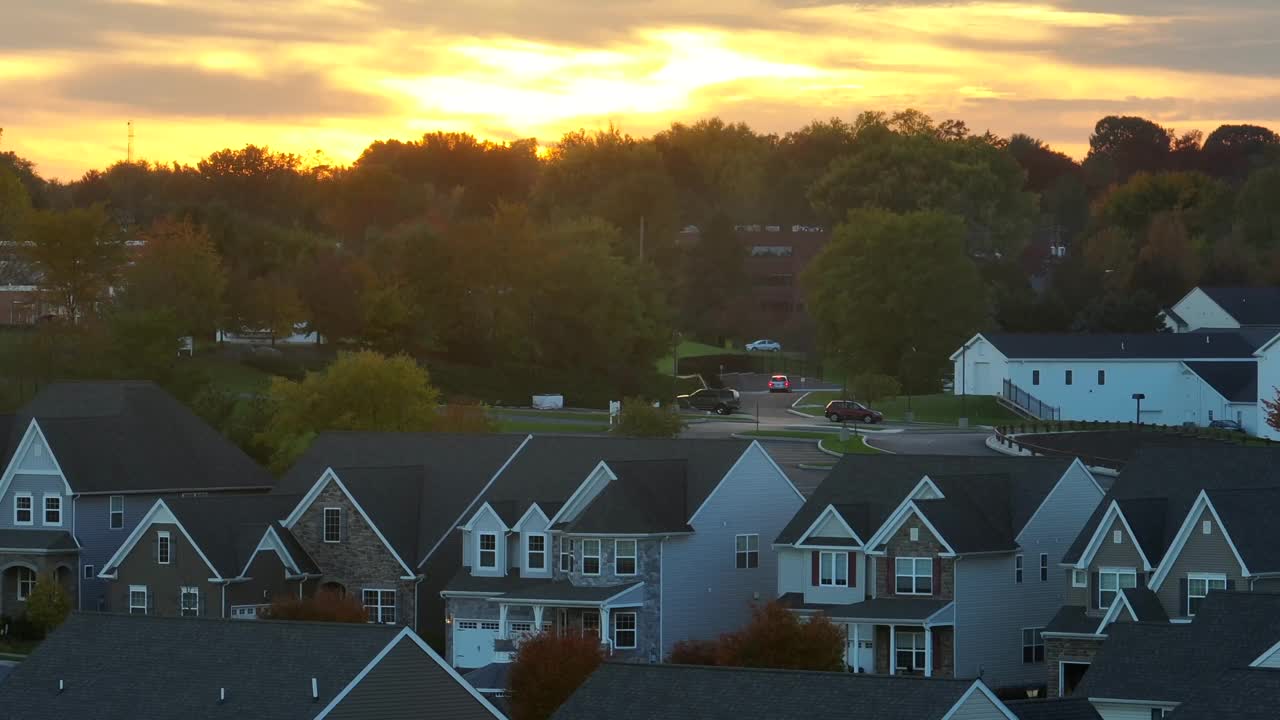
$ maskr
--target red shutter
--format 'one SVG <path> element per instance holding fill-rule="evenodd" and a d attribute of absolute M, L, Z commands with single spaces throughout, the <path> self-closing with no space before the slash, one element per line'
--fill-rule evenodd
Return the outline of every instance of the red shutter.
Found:
<path fill-rule="evenodd" d="M 851 588 L 856 587 L 856 553 L 850 552 L 847 556 L 847 566 L 848 586 Z"/>
<path fill-rule="evenodd" d="M 820 555 L 818 551 L 811 551 L 812 564 L 812 585 L 817 586 L 820 584 Z"/>
<path fill-rule="evenodd" d="M 935 557 L 932 563 L 933 568 L 932 589 L 932 594 L 936 596 L 942 596 L 941 583 L 941 573 L 943 560 L 941 558 Z"/>
<path fill-rule="evenodd" d="M 894 596 L 896 593 L 896 569 L 894 557 L 890 555 L 886 555 L 883 560 L 885 569 L 884 575 L 886 579 L 886 596 Z"/>

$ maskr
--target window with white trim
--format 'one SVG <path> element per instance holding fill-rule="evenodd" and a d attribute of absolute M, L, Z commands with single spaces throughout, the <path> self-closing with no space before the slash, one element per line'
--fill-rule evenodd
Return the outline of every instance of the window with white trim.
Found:
<path fill-rule="evenodd" d="M 1042 636 L 1043 628 L 1024 628 L 1022 632 L 1023 654 L 1023 664 L 1041 663 L 1045 662 L 1045 648 L 1044 641 Z"/>
<path fill-rule="evenodd" d="M 596 539 L 583 540 L 583 556 L 582 573 L 585 575 L 599 575 L 600 571 L 601 557 L 600 558 L 601 546 L 600 540 Z"/>
<path fill-rule="evenodd" d="M 1202 534 L 1207 535 L 1212 535 L 1212 520 L 1202 520 Z"/>
<path fill-rule="evenodd" d="M 839 551 L 821 551 L 819 561 L 819 585 L 826 587 L 847 587 L 849 583 L 848 574 L 848 553 Z"/>
<path fill-rule="evenodd" d="M 909 530 L 909 537 L 910 541 L 914 542 L 919 541 L 919 527 L 911 527 Z"/>
<path fill-rule="evenodd" d="M 933 594 L 932 581 L 932 558 L 922 558 L 900 557 L 895 559 L 895 593 L 901 595 L 929 595 Z"/>
<path fill-rule="evenodd" d="M 496 533 L 488 532 L 481 532 L 478 537 L 478 565 L 482 568 L 497 568 L 497 537 Z"/>
<path fill-rule="evenodd" d="M 1118 529 L 1113 531 L 1113 544 L 1123 544 L 1123 535 L 1122 530 Z"/>
<path fill-rule="evenodd" d="M 924 632 L 915 632 L 899 630 L 895 632 L 895 663 L 897 671 L 908 672 L 923 672 L 926 664 L 925 636 Z"/>
<path fill-rule="evenodd" d="M 45 494 L 43 498 L 44 513 L 43 524 L 47 526 L 50 525 L 58 526 L 62 525 L 62 496 L 55 494 Z"/>
<path fill-rule="evenodd" d="M 637 614 L 633 612 L 614 612 L 613 617 L 613 641 L 615 649 L 635 649 L 637 642 Z"/>
<path fill-rule="evenodd" d="M 576 541 L 562 537 L 559 542 L 560 546 L 560 571 L 566 573 L 572 572 L 576 566 Z"/>
<path fill-rule="evenodd" d="M 394 624 L 396 620 L 396 594 L 394 590 L 378 589 L 364 589 L 362 593 L 363 604 L 368 615 L 368 623 Z"/>
<path fill-rule="evenodd" d="M 598 611 L 584 611 L 581 617 L 582 630 L 584 636 L 591 636 L 600 637 L 600 617 Z"/>
<path fill-rule="evenodd" d="M 96 577 L 95 569 L 95 565 L 83 565 L 83 579 L 92 579 Z"/>
<path fill-rule="evenodd" d="M 188 586 L 180 588 L 180 615 L 184 617 L 194 617 L 199 616 L 199 591 L 197 587 L 191 587 Z"/>
<path fill-rule="evenodd" d="M 637 541 L 633 539 L 623 540 L 615 540 L 615 574 L 621 576 L 635 575 L 637 571 Z"/>
<path fill-rule="evenodd" d="M 337 543 L 341 541 L 341 516 L 342 510 L 338 507 L 327 507 L 323 509 L 323 542 L 330 543 Z"/>
<path fill-rule="evenodd" d="M 29 568 L 21 567 L 17 567 L 17 600 L 22 601 L 26 601 L 32 592 L 36 583 L 36 573 Z"/>
<path fill-rule="evenodd" d="M 172 556 L 171 539 L 170 532 L 166 531 L 157 531 L 157 537 L 156 556 L 158 564 L 166 565 L 171 563 Z"/>
<path fill-rule="evenodd" d="M 735 561 L 737 569 L 750 569 L 759 567 L 759 534 L 737 534 L 735 538 Z"/>
<path fill-rule="evenodd" d="M 1022 554 L 1017 554 L 1015 557 L 1015 583 L 1020 585 L 1023 581 L 1024 567 L 1024 558 Z"/>
<path fill-rule="evenodd" d="M 1189 574 L 1187 581 L 1187 616 L 1195 616 L 1199 606 L 1210 590 L 1226 590 L 1226 575 L 1218 574 Z"/>
<path fill-rule="evenodd" d="M 534 570 L 546 570 L 547 538 L 545 534 L 528 534 L 526 537 L 527 556 L 526 563 L 527 568 Z"/>
<path fill-rule="evenodd" d="M 114 495 L 109 497 L 109 529 L 123 529 L 124 523 L 124 496 L 120 495 Z"/>
<path fill-rule="evenodd" d="M 144 585 L 131 585 L 129 588 L 129 614 L 138 614 L 145 615 L 148 611 L 148 588 Z"/>
<path fill-rule="evenodd" d="M 510 633 L 518 638 L 529 637 L 533 635 L 534 622 L 510 622 L 509 627 Z"/>
<path fill-rule="evenodd" d="M 479 625 L 481 630 L 495 631 L 499 630 L 501 626 L 500 622 L 496 621 L 482 621 Z"/>
<path fill-rule="evenodd" d="M 15 525 L 33 525 L 33 498 L 31 493 L 27 492 L 15 493 L 14 500 L 14 521 Z"/>
<path fill-rule="evenodd" d="M 231 619 L 236 620 L 258 620 L 260 609 L 264 609 L 270 606 L 252 605 L 233 605 L 231 608 Z"/>
<path fill-rule="evenodd" d="M 1048 578 L 1048 555 L 1043 552 L 1040 556 L 1040 582 L 1047 582 Z"/>
<path fill-rule="evenodd" d="M 1137 583 L 1136 571 L 1132 569 L 1105 569 L 1099 569 L 1098 578 L 1098 609 L 1106 609 L 1110 607 L 1116 596 L 1122 589 L 1135 588 Z"/>
<path fill-rule="evenodd" d="M 1072 569 L 1072 586 L 1078 588 L 1085 588 L 1088 584 L 1088 574 L 1086 570 Z"/>

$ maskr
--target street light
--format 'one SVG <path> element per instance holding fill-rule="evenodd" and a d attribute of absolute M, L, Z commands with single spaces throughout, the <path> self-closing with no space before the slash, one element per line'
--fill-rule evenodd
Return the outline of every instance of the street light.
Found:
<path fill-rule="evenodd" d="M 1136 402 L 1136 415 L 1135 420 L 1136 424 L 1141 424 L 1141 402 L 1147 397 L 1142 393 L 1135 393 L 1131 396 Z"/>

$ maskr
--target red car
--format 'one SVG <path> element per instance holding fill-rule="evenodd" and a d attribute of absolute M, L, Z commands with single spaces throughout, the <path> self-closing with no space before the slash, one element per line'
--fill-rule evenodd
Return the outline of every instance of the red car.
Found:
<path fill-rule="evenodd" d="M 873 410 L 858 402 L 849 400 L 835 400 L 828 403 L 823 414 L 832 422 L 861 422 L 871 424 L 883 422 L 883 414 L 878 411 Z"/>

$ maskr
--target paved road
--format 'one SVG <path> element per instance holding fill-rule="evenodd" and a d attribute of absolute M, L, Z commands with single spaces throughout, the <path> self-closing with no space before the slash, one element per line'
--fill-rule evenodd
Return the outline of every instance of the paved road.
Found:
<path fill-rule="evenodd" d="M 977 455 L 992 455 L 999 454 L 984 445 L 989 433 L 982 431 L 919 430 L 900 433 L 875 436 L 868 440 L 869 444 L 880 449 L 899 454 Z"/>

